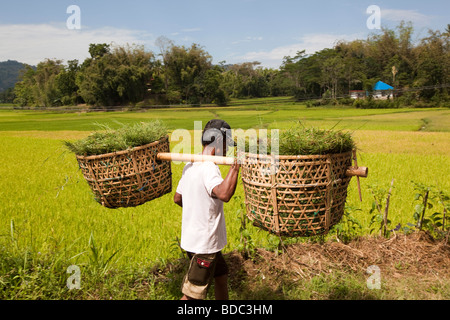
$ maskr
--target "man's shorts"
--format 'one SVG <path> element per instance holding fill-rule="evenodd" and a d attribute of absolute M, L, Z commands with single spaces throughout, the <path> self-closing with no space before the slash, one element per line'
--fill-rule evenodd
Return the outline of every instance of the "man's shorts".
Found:
<path fill-rule="evenodd" d="M 190 262 L 189 268 L 184 278 L 182 286 L 182 293 L 194 299 L 205 299 L 210 285 L 213 278 L 228 274 L 228 267 L 221 252 L 219 252 L 212 254 L 196 254 L 187 252 Z"/>

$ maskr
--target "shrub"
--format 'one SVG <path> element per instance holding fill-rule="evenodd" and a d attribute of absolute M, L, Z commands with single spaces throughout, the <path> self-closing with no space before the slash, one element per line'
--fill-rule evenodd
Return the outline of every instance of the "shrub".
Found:
<path fill-rule="evenodd" d="M 360 100 L 355 100 L 353 104 L 354 107 L 364 109 L 379 109 L 398 108 L 400 105 L 400 101 L 387 99 L 389 100 L 377 100 L 369 98 L 370 99 Z"/>
<path fill-rule="evenodd" d="M 339 105 L 345 105 L 349 106 L 353 104 L 355 100 L 352 98 L 341 98 L 337 100 Z"/>
<path fill-rule="evenodd" d="M 364 103 L 364 100 L 357 99 L 357 101 L 356 99 L 353 103 L 353 106 L 356 108 L 362 108 Z"/>

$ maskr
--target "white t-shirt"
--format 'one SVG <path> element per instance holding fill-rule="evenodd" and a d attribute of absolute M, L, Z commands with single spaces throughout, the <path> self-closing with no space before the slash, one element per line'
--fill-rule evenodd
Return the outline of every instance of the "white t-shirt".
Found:
<path fill-rule="evenodd" d="M 211 197 L 213 188 L 222 183 L 223 179 L 220 172 L 219 167 L 212 162 L 196 162 L 186 164 L 183 170 L 182 176 L 179 182 L 176 192 L 182 195 L 182 217 L 181 248 L 192 253 L 208 254 L 217 252 L 223 249 L 227 243 L 226 229 L 223 206 L 223 201 Z"/>

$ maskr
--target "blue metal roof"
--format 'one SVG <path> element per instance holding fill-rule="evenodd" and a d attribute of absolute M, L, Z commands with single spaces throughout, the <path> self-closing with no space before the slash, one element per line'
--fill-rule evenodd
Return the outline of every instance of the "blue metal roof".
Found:
<path fill-rule="evenodd" d="M 375 84 L 374 89 L 375 91 L 380 90 L 391 90 L 395 89 L 391 86 L 381 81 L 379 81 Z"/>

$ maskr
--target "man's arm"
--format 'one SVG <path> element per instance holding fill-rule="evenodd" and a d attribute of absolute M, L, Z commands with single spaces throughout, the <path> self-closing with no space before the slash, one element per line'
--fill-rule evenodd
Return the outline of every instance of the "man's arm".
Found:
<path fill-rule="evenodd" d="M 182 195 L 176 192 L 174 196 L 174 202 L 181 207 L 182 207 Z"/>
<path fill-rule="evenodd" d="M 237 181 L 239 174 L 240 165 L 236 163 L 231 166 L 231 167 L 226 177 L 222 183 L 213 188 L 212 193 L 212 197 L 223 201 L 224 202 L 228 202 L 234 194 L 236 189 Z"/>

